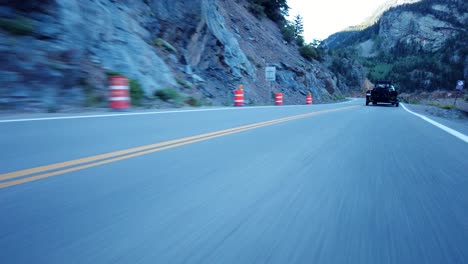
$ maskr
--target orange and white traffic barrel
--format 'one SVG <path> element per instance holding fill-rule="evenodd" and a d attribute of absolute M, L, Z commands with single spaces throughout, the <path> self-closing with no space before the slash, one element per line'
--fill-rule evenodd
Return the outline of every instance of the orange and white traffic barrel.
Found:
<path fill-rule="evenodd" d="M 109 99 L 109 104 L 111 109 L 119 110 L 128 109 L 130 106 L 129 87 L 127 78 L 123 76 L 110 76 Z"/>
<path fill-rule="evenodd" d="M 234 106 L 243 106 L 244 104 L 244 92 L 241 85 L 240 87 L 239 85 L 239 89 L 235 90 L 234 93 Z"/>
<path fill-rule="evenodd" d="M 275 104 L 278 105 L 282 105 L 283 103 L 283 97 L 282 93 L 276 93 L 275 98 Z"/>
<path fill-rule="evenodd" d="M 306 104 L 312 104 L 312 96 L 310 92 L 306 97 Z"/>

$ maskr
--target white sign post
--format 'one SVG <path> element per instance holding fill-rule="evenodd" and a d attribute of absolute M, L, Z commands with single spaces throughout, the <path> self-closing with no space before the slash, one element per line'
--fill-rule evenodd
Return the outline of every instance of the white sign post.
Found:
<path fill-rule="evenodd" d="M 458 80 L 457 83 L 456 90 L 462 91 L 464 88 L 464 81 L 462 80 Z"/>
<path fill-rule="evenodd" d="M 266 81 L 276 81 L 276 68 L 274 67 L 266 67 L 265 70 L 265 75 Z"/>
<path fill-rule="evenodd" d="M 270 82 L 270 96 L 272 101 L 273 101 L 272 90 L 272 82 L 276 81 L 276 67 L 266 67 L 265 70 L 265 77 L 266 81 Z"/>
<path fill-rule="evenodd" d="M 464 87 L 464 81 L 462 80 L 458 80 L 457 82 L 456 89 L 458 92 L 457 91 L 454 103 L 454 106 L 456 106 L 456 102 L 460 93 L 463 91 Z"/>

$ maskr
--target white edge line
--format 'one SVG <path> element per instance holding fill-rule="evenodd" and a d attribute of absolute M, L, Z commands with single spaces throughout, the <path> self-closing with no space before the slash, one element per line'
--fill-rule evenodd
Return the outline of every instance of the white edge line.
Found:
<path fill-rule="evenodd" d="M 255 107 L 240 107 L 218 108 L 204 109 L 182 110 L 159 111 L 157 112 L 142 112 L 130 113 L 108 114 L 76 116 L 52 117 L 38 118 L 20 119 L 0 120 L 0 123 L 23 122 L 32 121 L 54 120 L 73 119 L 98 118 L 107 117 L 129 116 L 138 115 L 147 115 L 164 114 L 179 113 L 196 112 L 215 111 L 238 110 L 256 109 L 269 108 L 279 108 L 279 106 L 257 106 Z M 297 107 L 299 106 L 310 107 L 310 105 L 295 105 L 293 106 L 280 106 L 283 107 Z"/>
<path fill-rule="evenodd" d="M 20 122 L 35 121 L 56 120 L 73 119 L 95 118 L 110 117 L 129 116 L 138 115 L 143 115 L 166 114 L 174 113 L 191 112 L 214 111 L 228 110 L 232 108 L 216 108 L 214 109 L 207 109 L 185 110 L 173 110 L 169 111 L 147 112 L 124 113 L 114 114 L 106 114 L 92 115 L 74 116 L 52 117 L 38 118 L 20 119 L 0 120 L 0 124 L 1 123 Z"/>
<path fill-rule="evenodd" d="M 307 107 L 316 106 L 312 104 L 313 105 L 297 105 L 275 106 L 258 106 L 236 107 L 214 108 L 203 109 L 181 110 L 160 111 L 156 112 L 142 112 L 130 113 L 108 114 L 91 115 L 73 116 L 52 117 L 36 118 L 12 119 L 0 120 L 0 123 L 27 122 L 30 121 L 60 120 L 73 119 L 95 118 L 124 116 L 143 115 L 168 114 L 175 113 L 201 112 L 210 111 L 215 111 L 238 110 L 256 109 L 273 108 L 277 108 L 300 107 Z M 338 103 L 335 104 L 341 104 L 351 102 L 356 100 L 352 100 Z"/>
<path fill-rule="evenodd" d="M 443 125 L 423 115 L 415 113 L 407 108 L 402 104 L 401 104 L 404 109 L 408 112 L 424 120 L 437 127 L 454 136 L 460 139 L 466 143 L 468 143 L 468 136 L 464 134 L 453 129 Z"/>

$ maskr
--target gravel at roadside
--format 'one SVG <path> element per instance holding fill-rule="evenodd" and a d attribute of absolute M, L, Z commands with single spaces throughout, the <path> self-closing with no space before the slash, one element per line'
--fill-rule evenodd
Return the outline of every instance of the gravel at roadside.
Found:
<path fill-rule="evenodd" d="M 410 110 L 416 113 L 421 114 L 435 121 L 458 131 L 468 136 L 468 112 L 463 111 L 456 109 L 444 109 L 439 107 L 427 105 L 423 105 L 409 104 L 405 103 L 404 105 Z"/>

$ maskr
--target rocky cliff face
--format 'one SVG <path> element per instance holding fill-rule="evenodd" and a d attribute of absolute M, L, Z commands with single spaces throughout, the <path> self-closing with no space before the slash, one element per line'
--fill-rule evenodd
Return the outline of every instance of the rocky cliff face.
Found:
<path fill-rule="evenodd" d="M 414 49 L 430 52 L 434 52 L 440 50 L 451 39 L 456 38 L 463 39 L 467 32 L 466 27 L 468 21 L 467 4 L 462 0 L 453 0 L 449 1 L 435 0 L 411 1 L 391 0 L 386 5 L 386 11 L 380 14 L 374 24 L 360 30 L 350 30 L 334 34 L 324 41 L 323 45 L 332 48 L 341 48 L 356 45 L 366 45 L 368 41 L 372 42 L 371 48 L 378 51 L 391 52 L 402 46 L 410 46 Z"/>
<path fill-rule="evenodd" d="M 400 5 L 400 1 L 392 0 L 396 4 L 380 15 L 376 23 L 365 28 L 334 34 L 322 44 L 328 48 L 354 50 L 366 65 L 370 74 L 374 79 L 381 78 L 391 79 L 401 84 L 401 87 L 408 91 L 422 90 L 453 89 L 457 80 L 468 78 L 467 71 L 468 66 L 467 61 L 468 32 L 466 26 L 468 22 L 468 8 L 465 0 L 428 0 L 414 1 Z"/>
<path fill-rule="evenodd" d="M 6 105 L 11 101 L 23 100 L 28 107 L 37 108 L 53 108 L 64 104 L 81 106 L 89 96 L 98 101 L 105 101 L 107 80 L 106 72 L 120 72 L 142 83 L 148 91 L 176 83 L 170 70 L 162 59 L 155 53 L 151 43 L 153 33 L 158 32 L 159 26 L 149 15 L 150 8 L 141 1 L 54 1 L 49 1 L 3 1 L 1 10 L 3 25 L 7 23 L 11 24 L 10 28 L 3 26 L 0 35 L 0 51 L 6 63 L 0 64 L 0 78 L 3 84 L 0 90 L 0 97 Z M 22 32 L 14 32 L 15 28 L 27 28 Z"/>
<path fill-rule="evenodd" d="M 357 25 L 350 26 L 344 30 L 331 35 L 326 39 L 322 42 L 322 46 L 330 49 L 340 48 L 355 44 L 357 42 L 362 41 L 369 38 L 370 35 L 377 33 L 379 26 L 379 21 L 386 12 L 393 8 L 403 5 L 413 4 L 422 1 L 420 0 L 388 0 L 380 6 L 370 16 L 364 20 L 361 24 Z"/>
<path fill-rule="evenodd" d="M 391 10 L 383 15 L 379 22 L 379 30 L 378 34 L 381 38 L 381 42 L 380 49 L 388 53 L 400 45 L 409 46 L 428 52 L 435 52 L 441 49 L 450 40 L 466 32 L 466 26 L 468 22 L 468 14 L 463 2 L 459 6 L 456 1 L 435 1 L 421 11 L 415 8 L 402 7 Z"/>
<path fill-rule="evenodd" d="M 277 80 L 270 89 L 285 93 L 285 103 L 303 103 L 305 94 L 310 91 L 318 102 L 331 100 L 356 87 L 338 83 L 337 77 L 319 62 L 308 62 L 299 55 L 295 46 L 283 42 L 281 34 L 276 24 L 264 18 L 260 20 L 252 16 L 246 9 L 247 1 L 207 0 L 56 0 L 36 1 L 32 0 L 18 1 L 0 0 L 0 54 L 4 62 L 0 66 L 0 109 L 62 109 L 67 107 L 106 106 L 108 74 L 123 74 L 143 89 L 147 101 L 151 103 L 154 91 L 169 88 L 177 89 L 183 96 L 190 96 L 215 105 L 231 104 L 232 90 L 242 83 L 246 91 L 247 103 L 254 104 L 269 103 L 271 95 L 269 84 L 264 81 L 264 66 L 269 65 L 277 66 Z"/>

